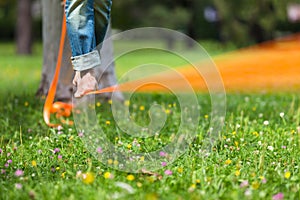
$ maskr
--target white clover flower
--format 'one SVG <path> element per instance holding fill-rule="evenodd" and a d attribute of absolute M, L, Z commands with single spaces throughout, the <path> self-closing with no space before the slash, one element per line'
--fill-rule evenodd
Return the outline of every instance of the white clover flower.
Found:
<path fill-rule="evenodd" d="M 279 114 L 281 118 L 283 118 L 285 114 L 286 113 L 282 112 Z"/>
<path fill-rule="evenodd" d="M 274 147 L 272 146 L 268 146 L 267 149 L 271 151 L 275 150 L 274 149 Z"/>
<path fill-rule="evenodd" d="M 260 141 L 258 141 L 258 145 L 260 145 L 261 147 L 262 143 L 261 141 Z"/>
<path fill-rule="evenodd" d="M 269 121 L 266 120 L 262 123 L 267 126 L 268 124 L 269 126 Z"/>

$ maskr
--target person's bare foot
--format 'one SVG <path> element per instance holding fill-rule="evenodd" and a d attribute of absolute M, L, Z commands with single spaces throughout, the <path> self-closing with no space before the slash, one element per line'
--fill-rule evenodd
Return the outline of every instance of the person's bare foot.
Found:
<path fill-rule="evenodd" d="M 85 94 L 90 91 L 92 91 L 96 89 L 98 84 L 95 77 L 94 73 L 90 72 L 83 73 L 78 71 L 76 71 L 73 81 L 73 83 L 76 87 L 77 85 L 77 89 L 74 95 L 77 98 L 81 97 Z M 81 75 L 84 74 L 83 76 Z"/>

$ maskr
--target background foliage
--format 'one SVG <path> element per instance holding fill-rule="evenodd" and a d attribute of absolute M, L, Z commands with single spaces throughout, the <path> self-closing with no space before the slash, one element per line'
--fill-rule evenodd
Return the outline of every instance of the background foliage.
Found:
<path fill-rule="evenodd" d="M 271 39 L 279 35 L 299 31 L 300 27 L 299 23 L 290 23 L 287 18 L 287 5 L 290 3 L 300 3 L 300 0 L 287 0 L 283 1 L 277 0 L 246 0 L 242 1 L 234 0 L 227 1 L 223 0 L 146 0 L 142 1 L 134 0 L 128 0 L 126 1 L 114 1 L 112 14 L 113 28 L 121 30 L 145 26 L 159 26 L 179 30 L 198 40 L 203 39 L 210 39 L 219 40 L 223 42 L 233 42 L 240 46 Z M 15 24 L 17 16 L 16 9 L 17 0 L 0 0 L 0 40 L 13 40 L 15 33 Z M 34 38 L 40 40 L 41 38 L 41 15 L 38 9 L 40 9 L 40 0 L 32 1 L 34 16 Z M 209 7 L 217 10 L 218 21 L 213 22 L 208 22 L 204 16 L 204 10 Z"/>

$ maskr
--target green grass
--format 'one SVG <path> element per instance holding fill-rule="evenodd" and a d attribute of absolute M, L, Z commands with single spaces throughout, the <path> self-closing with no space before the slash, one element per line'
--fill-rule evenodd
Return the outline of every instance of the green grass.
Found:
<path fill-rule="evenodd" d="M 35 99 L 34 93 L 38 83 L 41 61 L 41 53 L 38 49 L 33 57 L 18 57 L 13 54 L 13 48 L 11 44 L 0 45 L 0 63 L 2 71 L 9 72 L 15 72 L 15 76 L 1 74 L 0 141 L 0 147 L 3 151 L 0 155 L 0 170 L 6 170 L 0 172 L 0 199 L 144 199 L 148 200 L 163 199 L 271 199 L 275 194 L 284 193 L 284 199 L 300 199 L 300 181 L 299 174 L 300 152 L 300 95 L 291 93 L 259 94 L 228 94 L 225 124 L 216 143 L 205 158 L 200 155 L 202 138 L 206 136 L 209 127 L 210 111 L 210 98 L 208 94 L 199 94 L 200 117 L 197 135 L 187 152 L 173 163 L 155 172 L 161 176 L 157 176 L 146 174 L 133 174 L 135 180 L 127 179 L 129 174 L 112 169 L 101 163 L 88 152 L 75 128 L 71 126 L 64 126 L 61 131 L 46 127 L 42 118 L 42 101 Z M 136 138 L 142 150 L 148 148 L 157 149 L 169 143 L 171 134 L 178 129 L 178 116 L 181 112 L 175 97 L 171 95 L 153 94 L 137 94 L 131 99 L 130 106 L 131 113 L 138 124 L 146 124 L 148 119 L 147 112 L 151 103 L 155 102 L 172 111 L 168 114 L 167 123 L 161 135 L 146 139 Z M 107 136 L 118 145 L 118 149 L 127 151 L 130 146 L 135 151 L 139 150 L 135 145 L 134 139 L 116 129 L 109 103 L 102 103 L 97 109 L 97 117 Z M 82 177 L 77 175 L 79 171 L 95 176 L 95 180 L 90 184 L 86 184 Z M 133 194 L 118 186 L 119 182 L 126 183 L 134 189 Z M 19 169 L 25 173 L 19 177 L 14 174 Z M 166 175 L 164 170 L 171 170 L 174 174 Z M 34 70 L 37 74 L 33 77 L 30 70 Z M 54 148 L 59 148 L 59 152 L 53 153 Z M 12 163 L 5 166 L 11 159 Z M 118 63 L 127 66 L 125 62 Z M 139 108 L 144 105 L 145 110 Z M 113 160 L 111 165 L 117 164 Z M 112 175 L 108 179 L 108 172 Z M 59 160 L 58 155 L 63 156 Z"/>

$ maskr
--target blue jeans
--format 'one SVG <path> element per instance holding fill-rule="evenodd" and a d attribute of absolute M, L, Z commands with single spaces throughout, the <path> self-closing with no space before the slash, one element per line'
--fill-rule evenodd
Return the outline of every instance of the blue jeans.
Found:
<path fill-rule="evenodd" d="M 71 47 L 72 53 L 72 64 L 75 71 L 81 71 L 99 66 L 101 63 L 99 52 L 96 50 L 96 46 L 102 43 L 104 39 L 107 29 L 109 23 L 112 0 L 67 0 L 65 10 L 66 15 L 67 31 Z"/>

